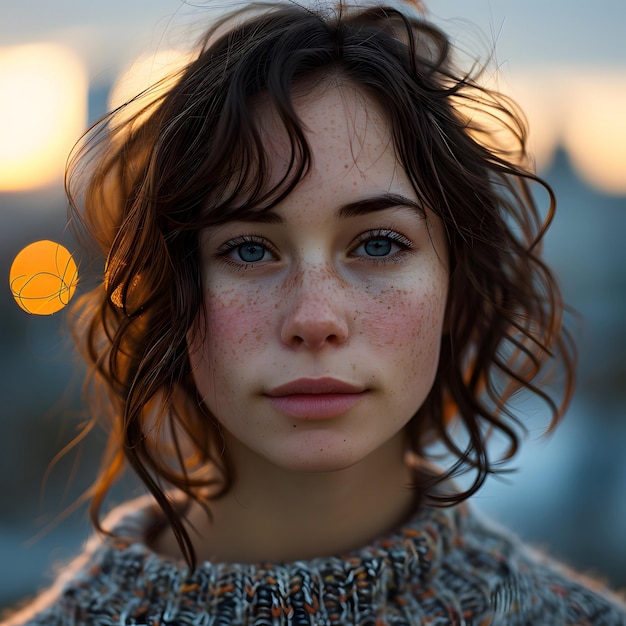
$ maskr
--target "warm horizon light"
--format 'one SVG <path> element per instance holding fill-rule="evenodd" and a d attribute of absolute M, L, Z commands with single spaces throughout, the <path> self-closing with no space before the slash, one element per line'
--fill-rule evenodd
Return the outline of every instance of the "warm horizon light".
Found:
<path fill-rule="evenodd" d="M 570 104 L 565 113 L 564 132 L 564 145 L 581 177 L 595 187 L 611 194 L 621 195 L 626 193 L 626 69 L 620 73 L 594 72 L 586 75 L 580 74 L 572 76 L 569 85 L 568 100 Z"/>
<path fill-rule="evenodd" d="M 71 49 L 50 42 L 0 48 L 0 83 L 3 89 L 0 104 L 0 191 L 22 191 L 43 187 L 61 179 L 70 149 L 85 128 L 87 117 L 87 74 L 84 64 Z"/>
<path fill-rule="evenodd" d="M 626 195 L 626 70 L 617 68 L 611 71 L 586 68 L 575 70 L 570 67 L 547 67 L 515 72 L 506 90 L 520 105 L 528 120 L 530 130 L 529 145 L 536 158 L 537 167 L 540 171 L 550 164 L 556 148 L 560 145 L 565 148 L 576 171 L 582 179 L 604 194 Z"/>
<path fill-rule="evenodd" d="M 616 70 L 612 73 L 595 71 L 591 68 L 575 70 L 570 67 L 546 66 L 542 67 L 507 69 L 506 76 L 497 71 L 492 77 L 490 87 L 505 91 L 519 104 L 527 119 L 529 128 L 528 147 L 538 171 L 544 170 L 550 165 L 557 147 L 562 145 L 569 153 L 574 167 L 582 178 L 601 192 L 612 194 L 626 194 L 626 70 Z M 188 59 L 186 53 L 176 49 L 166 49 L 138 58 L 117 80 L 109 98 L 110 109 L 120 106 L 173 72 Z M 123 119 L 161 93 L 171 81 L 152 91 L 150 95 L 127 107 L 122 115 Z"/>
<path fill-rule="evenodd" d="M 120 114 L 122 120 L 130 116 L 164 93 L 165 90 L 175 82 L 175 73 L 188 59 L 188 52 L 173 48 L 159 49 L 156 53 L 142 55 L 123 71 L 113 86 L 108 101 L 109 110 L 114 110 L 120 106 L 125 105 Z M 146 92 L 134 102 L 128 104 L 132 99 Z"/>
<path fill-rule="evenodd" d="M 601 192 L 612 194 L 626 194 L 626 69 L 604 70 L 585 68 L 547 66 L 507 68 L 505 72 L 496 72 L 493 87 L 506 91 L 520 104 L 529 122 L 529 146 L 538 170 L 544 170 L 550 164 L 557 146 L 562 145 L 567 151 L 576 170 L 582 178 Z M 56 44 L 33 44 L 0 49 L 0 82 L 3 86 L 3 97 L 0 101 L 0 191 L 19 191 L 39 188 L 61 179 L 69 150 L 85 128 L 87 116 L 87 79 L 84 65 L 73 51 Z M 170 48 L 140 57 L 123 72 L 111 90 L 109 108 L 116 108 L 178 69 L 188 58 L 186 52 Z M 120 115 L 122 120 L 163 92 L 166 83 L 135 103 L 125 107 Z"/>
<path fill-rule="evenodd" d="M 558 81 L 555 82 L 550 72 L 536 69 L 518 71 L 500 87 L 513 98 L 516 103 L 520 106 L 527 120 L 529 133 L 528 138 L 529 149 L 534 159 L 537 170 L 541 171 L 549 166 L 562 136 L 561 110 L 562 106 L 562 88 Z"/>

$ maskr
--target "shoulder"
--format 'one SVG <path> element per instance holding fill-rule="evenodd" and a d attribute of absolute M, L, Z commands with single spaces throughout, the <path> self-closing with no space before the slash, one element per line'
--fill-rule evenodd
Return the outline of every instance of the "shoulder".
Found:
<path fill-rule="evenodd" d="M 586 626 L 587 625 L 626 626 L 626 601 L 597 581 L 579 574 L 522 543 L 517 537 L 472 511 L 465 515 L 457 540 L 456 551 L 452 552 L 446 568 L 462 572 L 470 580 L 474 578 L 480 579 L 488 587 L 494 626 L 500 624 L 510 626 L 517 624 Z"/>

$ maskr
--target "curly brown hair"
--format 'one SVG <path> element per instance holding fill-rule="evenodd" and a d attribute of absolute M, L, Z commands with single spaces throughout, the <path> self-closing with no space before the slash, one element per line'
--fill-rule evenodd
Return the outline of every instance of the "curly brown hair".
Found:
<path fill-rule="evenodd" d="M 164 510 L 188 563 L 195 563 L 193 545 L 167 492 L 173 486 L 195 499 L 209 486 L 215 499 L 230 489 L 234 477 L 216 420 L 198 400 L 189 365 L 187 334 L 203 305 L 198 240 L 203 229 L 271 209 L 284 199 L 308 172 L 311 156 L 304 129 L 293 107 L 294 95 L 331 75 L 356 87 L 380 105 L 389 122 L 397 154 L 420 201 L 441 219 L 447 232 L 450 258 L 450 284 L 446 326 L 436 380 L 428 397 L 407 426 L 415 454 L 426 455 L 429 442 L 442 442 L 455 459 L 451 467 L 428 478 L 431 483 L 471 469 L 476 473 L 469 489 L 439 497 L 441 505 L 459 502 L 476 491 L 488 475 L 499 470 L 486 451 L 490 431 L 501 431 L 510 442 L 509 457 L 518 450 L 521 423 L 510 406 L 514 393 L 525 389 L 548 403 L 552 428 L 563 413 L 573 389 L 574 351 L 562 320 L 564 307 L 553 275 L 541 258 L 541 241 L 556 208 L 551 188 L 533 173 L 527 156 L 525 122 L 510 100 L 481 86 L 477 75 L 455 69 L 452 49 L 446 36 L 417 12 L 388 7 L 311 9 L 288 3 L 262 8 L 257 4 L 223 18 L 206 34 L 192 60 L 169 81 L 137 97 L 133 113 L 123 106 L 88 131 L 69 168 L 66 187 L 75 218 L 107 258 L 102 282 L 77 302 L 75 335 L 92 369 L 90 397 L 94 387 L 102 393 L 94 415 L 104 416 L 110 433 L 100 472 L 90 492 L 92 518 L 97 527 L 102 500 L 127 463 L 132 467 Z M 268 160 L 254 107 L 261 95 L 276 109 L 291 142 L 291 162 L 281 179 L 268 189 Z M 545 189 L 548 206 L 543 215 L 530 192 L 533 182 Z M 556 367 L 564 383 L 553 393 L 544 389 L 546 378 Z M 508 142 L 494 141 L 494 127 L 507 134 Z"/>

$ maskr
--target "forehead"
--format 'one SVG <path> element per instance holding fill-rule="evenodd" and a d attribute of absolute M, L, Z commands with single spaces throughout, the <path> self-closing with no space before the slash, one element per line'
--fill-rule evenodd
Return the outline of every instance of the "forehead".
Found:
<path fill-rule="evenodd" d="M 294 109 L 301 122 L 306 139 L 311 151 L 312 161 L 311 175 L 331 180 L 348 173 L 357 174 L 364 179 L 384 175 L 388 179 L 390 171 L 396 170 L 398 164 L 389 123 L 378 104 L 358 88 L 348 84 L 318 85 L 309 93 L 300 93 L 294 97 Z M 256 105 L 254 114 L 258 115 L 261 134 L 268 159 L 272 181 L 276 182 L 287 169 L 292 158 L 292 143 L 288 132 L 277 111 L 266 98 Z"/>

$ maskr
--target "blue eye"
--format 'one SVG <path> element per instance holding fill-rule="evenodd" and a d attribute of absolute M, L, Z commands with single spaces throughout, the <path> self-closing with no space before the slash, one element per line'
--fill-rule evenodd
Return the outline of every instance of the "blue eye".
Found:
<path fill-rule="evenodd" d="M 387 258 L 395 258 L 404 251 L 412 249 L 414 246 L 413 242 L 397 232 L 389 229 L 378 229 L 380 230 L 366 232 L 359 236 L 358 243 L 351 253 L 352 256 L 384 260 Z"/>
<path fill-rule="evenodd" d="M 384 256 L 388 255 L 391 251 L 392 247 L 392 242 L 387 239 L 371 239 L 364 244 L 364 249 L 369 256 Z"/>
<path fill-rule="evenodd" d="M 227 242 L 220 247 L 217 252 L 217 255 L 234 264 L 243 267 L 257 263 L 264 262 L 277 259 L 277 255 L 272 245 L 264 239 L 253 236 L 245 236 L 237 237 Z"/>
<path fill-rule="evenodd" d="M 265 256 L 268 251 L 264 246 L 254 242 L 248 242 L 240 245 L 236 248 L 239 258 L 246 263 L 251 263 L 258 262 L 264 259 Z"/>

